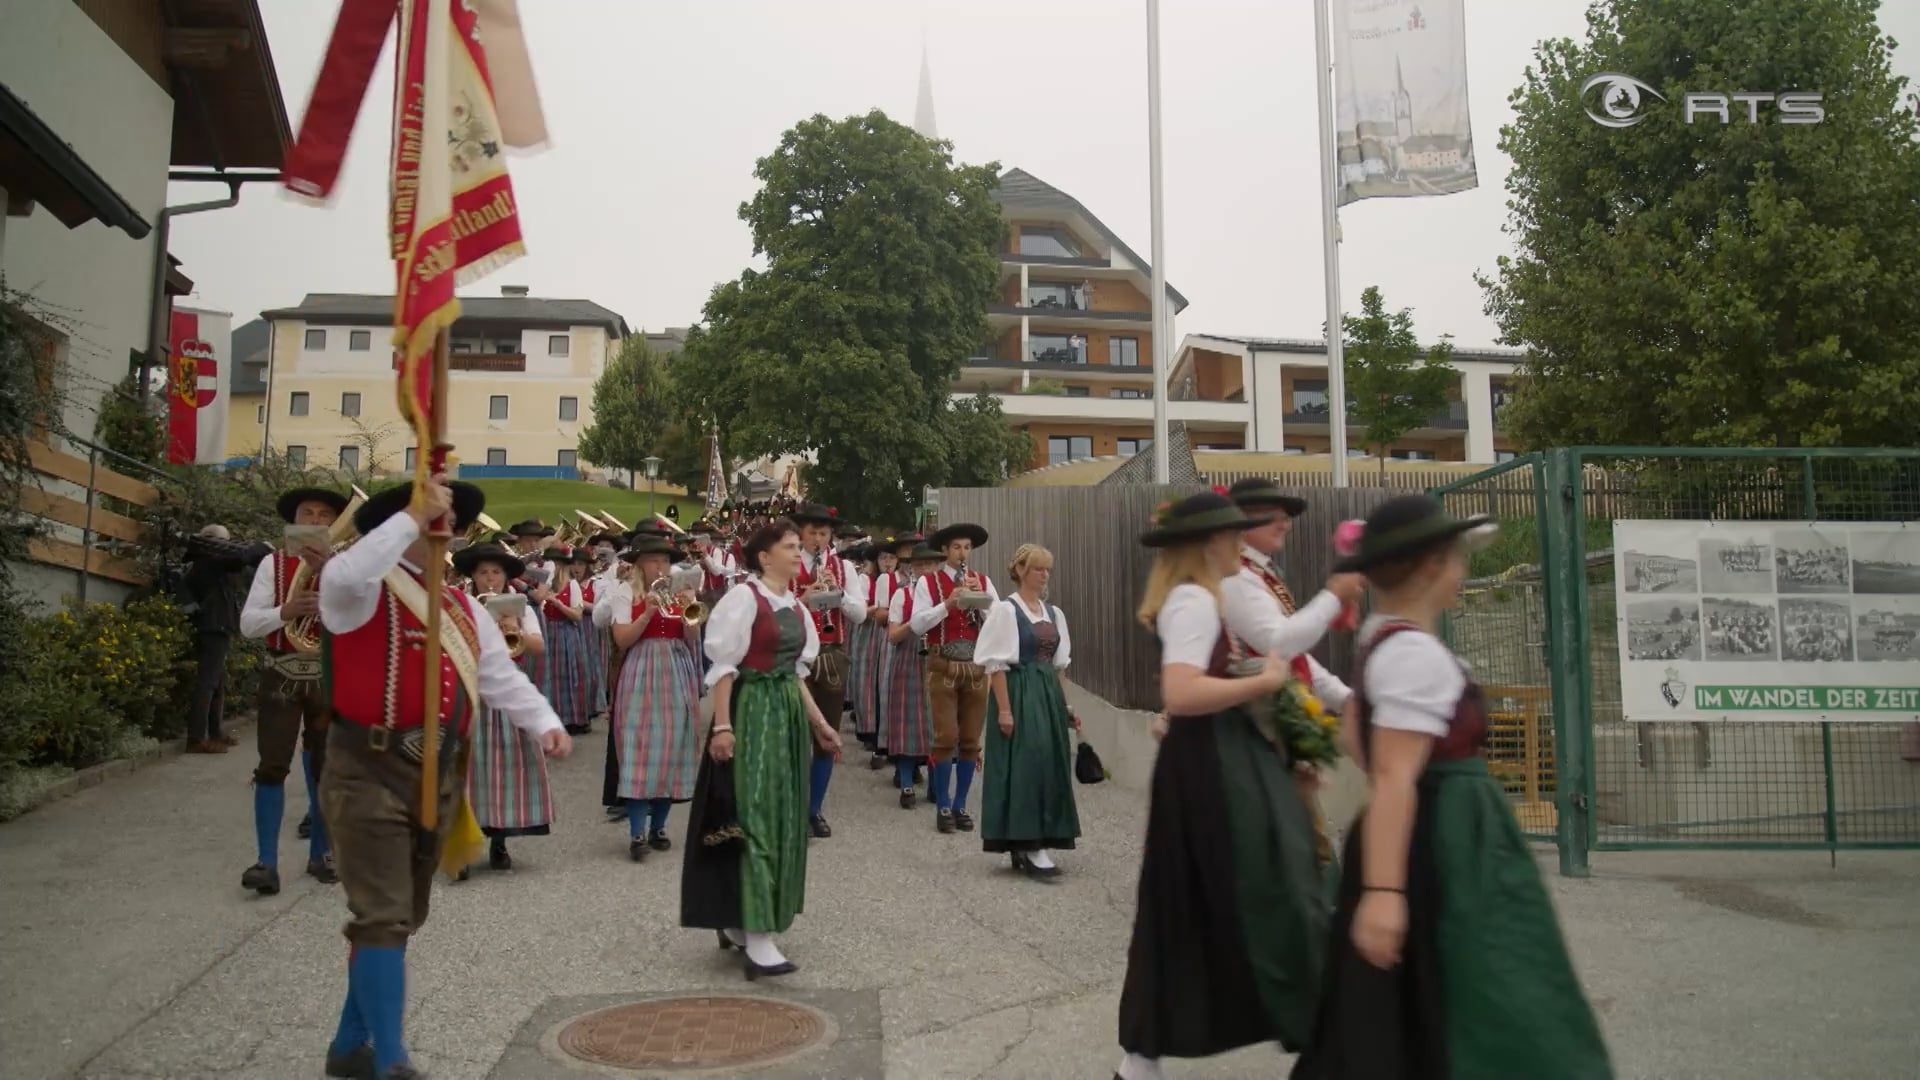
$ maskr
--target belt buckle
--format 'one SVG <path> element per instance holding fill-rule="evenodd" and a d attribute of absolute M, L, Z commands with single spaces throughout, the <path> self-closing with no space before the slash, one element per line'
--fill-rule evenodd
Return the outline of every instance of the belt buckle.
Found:
<path fill-rule="evenodd" d="M 375 752 L 384 753 L 389 749 L 392 729 L 382 726 L 368 728 L 367 743 L 369 749 Z"/>

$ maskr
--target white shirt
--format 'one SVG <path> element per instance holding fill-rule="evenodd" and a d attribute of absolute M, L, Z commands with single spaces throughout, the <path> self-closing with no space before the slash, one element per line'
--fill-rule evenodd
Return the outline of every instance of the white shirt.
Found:
<path fill-rule="evenodd" d="M 704 626 L 706 636 L 705 651 L 712 664 L 704 683 L 710 689 L 723 677 L 737 673 L 751 646 L 753 629 L 758 613 L 757 596 L 764 596 L 773 612 L 797 607 L 798 602 L 791 588 L 784 594 L 776 594 L 757 578 L 749 578 L 745 587 L 730 589 L 716 604 Z M 813 621 L 802 608 L 806 642 L 796 663 L 797 674 L 803 679 L 807 677 L 820 648 L 818 633 Z"/>
<path fill-rule="evenodd" d="M 1212 595 L 1199 585 L 1188 583 L 1173 587 L 1156 618 L 1156 629 L 1162 645 L 1162 667 L 1183 663 L 1206 671 L 1210 666 L 1222 629 L 1219 609 Z"/>
<path fill-rule="evenodd" d="M 1468 680 L 1462 663 L 1438 638 L 1422 630 L 1404 629 L 1394 634 L 1369 652 L 1364 678 L 1368 689 L 1369 719 L 1376 726 L 1441 737 L 1446 735 L 1459 700 Z M 1361 628 L 1360 641 L 1369 641 L 1393 617 L 1378 614 L 1369 616 Z"/>
<path fill-rule="evenodd" d="M 610 576 L 603 582 L 596 585 L 596 597 L 592 613 L 593 624 L 599 628 L 606 628 L 614 623 L 616 613 L 624 608 L 630 612 L 632 601 L 632 587 L 630 582 Z"/>
<path fill-rule="evenodd" d="M 1058 632 L 1059 642 L 1052 661 L 1054 668 L 1065 670 L 1071 663 L 1071 642 L 1066 620 L 1053 606 L 1042 602 L 1039 612 L 1025 607 L 1024 601 L 1016 594 L 997 602 L 989 609 L 975 647 L 974 661 L 989 673 L 1006 671 L 1020 659 L 1018 623 L 1014 605 L 1019 605 L 1031 623 L 1053 622 Z"/>
<path fill-rule="evenodd" d="M 906 588 L 890 590 L 887 602 L 889 614 L 889 621 L 891 625 L 899 625 L 905 617 L 905 603 L 910 594 Z"/>
<path fill-rule="evenodd" d="M 934 604 L 930 581 L 931 575 L 924 575 L 916 581 L 914 588 L 914 612 L 911 619 L 910 630 L 923 637 L 945 620 L 948 614 L 947 602 Z M 944 576 L 948 586 L 947 591 L 949 595 L 959 579 L 956 573 L 950 566 L 943 564 L 937 572 Z M 978 575 L 986 588 L 986 592 L 997 602 L 1000 598 L 990 576 Z"/>
<path fill-rule="evenodd" d="M 707 554 L 703 561 L 704 572 L 717 576 L 725 577 L 735 570 L 735 560 L 731 554 L 722 550 L 716 549 Z"/>
<path fill-rule="evenodd" d="M 876 574 L 872 580 L 869 607 L 880 607 L 891 612 L 893 595 L 897 590 L 892 587 L 892 579 L 898 575 L 896 571 L 894 574 Z"/>
<path fill-rule="evenodd" d="M 1243 566 L 1236 574 L 1222 582 L 1221 589 L 1226 621 L 1237 638 L 1263 655 L 1276 655 L 1286 658 L 1304 654 L 1322 639 L 1343 608 L 1342 600 L 1324 589 L 1291 617 L 1285 615 L 1273 593 L 1255 570 Z M 1314 694 L 1336 710 L 1344 706 L 1351 690 L 1309 655 Z M 1242 551 L 1246 557 L 1278 576 L 1266 556 L 1244 545 Z"/>
<path fill-rule="evenodd" d="M 319 601 L 321 623 L 331 634 L 346 634 L 363 626 L 378 613 L 384 577 L 398 565 L 418 574 L 418 568 L 404 562 L 402 555 L 419 535 L 419 526 L 409 514 L 398 513 L 329 561 L 320 582 Z M 483 700 L 475 708 L 494 708 L 506 714 L 515 726 L 536 736 L 563 726 L 542 693 L 530 682 L 511 657 L 496 622 L 464 592 L 461 599 L 473 619 L 480 648 L 477 663 L 477 688 Z"/>
<path fill-rule="evenodd" d="M 277 551 L 260 562 L 240 614 L 240 629 L 243 636 L 254 639 L 264 639 L 284 626 L 275 597 L 275 572 L 280 555 Z M 290 574 L 298 571 L 296 565 Z"/>
<path fill-rule="evenodd" d="M 850 625 L 863 623 L 867 617 L 866 604 L 867 589 L 864 576 L 854 570 L 835 553 L 833 558 L 839 561 L 837 568 L 842 586 L 843 597 L 839 607 Z M 820 553 L 803 552 L 803 561 L 811 575 L 817 580 L 820 575 L 823 558 Z"/>

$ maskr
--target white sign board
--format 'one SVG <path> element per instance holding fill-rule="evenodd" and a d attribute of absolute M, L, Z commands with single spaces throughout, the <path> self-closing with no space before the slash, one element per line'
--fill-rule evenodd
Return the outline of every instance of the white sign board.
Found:
<path fill-rule="evenodd" d="M 1615 585 L 1622 710 L 1626 721 L 1790 721 L 1875 722 L 1920 720 L 1920 526 L 1899 523 L 1623 521 L 1614 524 Z"/>

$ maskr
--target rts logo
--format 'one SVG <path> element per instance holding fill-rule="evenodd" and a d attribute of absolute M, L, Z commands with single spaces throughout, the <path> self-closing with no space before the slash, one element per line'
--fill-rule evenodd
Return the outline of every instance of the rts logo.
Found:
<path fill-rule="evenodd" d="M 1682 99 L 1684 122 L 1690 125 L 1701 116 L 1716 117 L 1723 126 L 1735 122 L 1735 113 L 1744 111 L 1747 124 L 1761 124 L 1761 105 L 1771 104 L 1774 123 L 1802 125 L 1820 123 L 1826 118 L 1821 92 L 1790 92 L 1780 93 L 1744 91 L 1731 93 L 1689 92 Z M 1667 99 L 1649 85 L 1629 75 L 1605 71 L 1590 77 L 1582 83 L 1579 94 L 1589 118 L 1605 127 L 1620 129 L 1636 126 L 1648 118 L 1649 99 L 1665 103 Z"/>

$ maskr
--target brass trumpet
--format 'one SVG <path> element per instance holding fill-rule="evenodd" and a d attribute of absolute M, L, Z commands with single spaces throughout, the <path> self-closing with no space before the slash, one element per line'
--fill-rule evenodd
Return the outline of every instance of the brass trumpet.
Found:
<path fill-rule="evenodd" d="M 664 611 L 672 611 L 676 605 L 675 597 L 679 592 L 697 591 L 704 577 L 696 566 L 680 565 L 672 568 L 669 573 L 656 578 L 645 591 L 653 605 Z M 679 617 L 690 626 L 698 626 L 705 622 L 709 614 L 706 605 L 696 600 L 679 609 Z"/>
<path fill-rule="evenodd" d="M 319 652 L 322 628 L 318 614 L 289 621 L 283 625 L 283 634 L 290 647 L 297 653 L 310 654 Z M 353 523 L 354 512 L 368 499 L 366 493 L 354 485 L 351 500 L 336 518 L 328 533 L 328 541 L 333 552 L 337 553 L 349 546 L 358 536 Z M 291 599 L 304 591 L 318 589 L 318 572 L 312 563 L 303 559 L 288 585 L 287 598 Z"/>
<path fill-rule="evenodd" d="M 482 593 L 475 598 L 496 622 L 506 642 L 509 655 L 517 660 L 524 654 L 525 648 L 520 619 L 527 602 L 526 596 L 516 593 Z"/>

